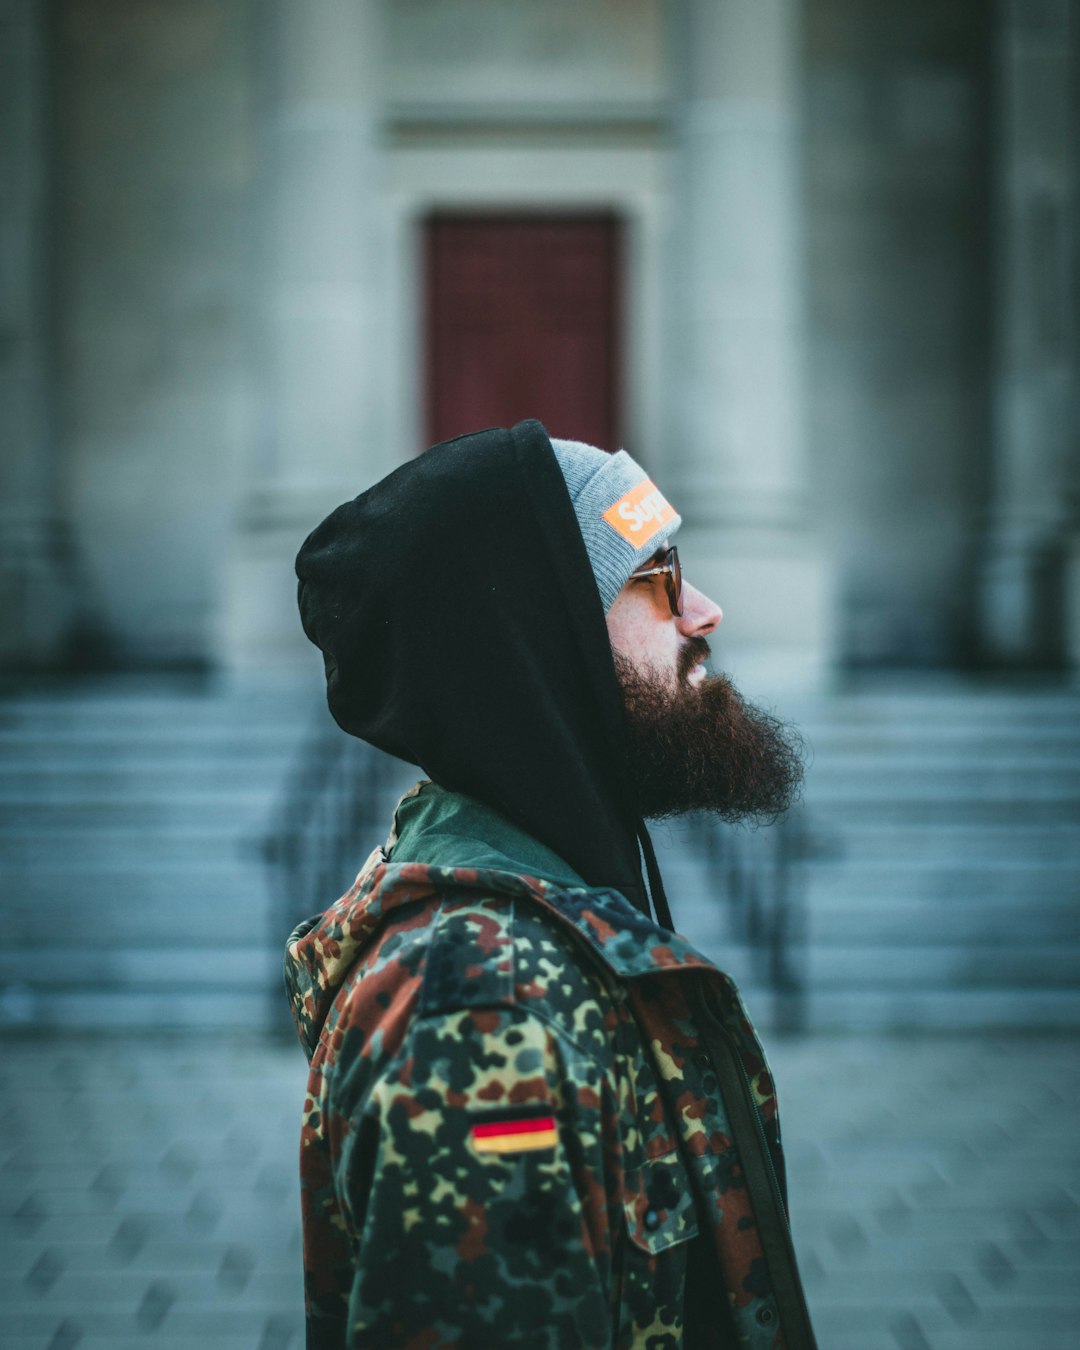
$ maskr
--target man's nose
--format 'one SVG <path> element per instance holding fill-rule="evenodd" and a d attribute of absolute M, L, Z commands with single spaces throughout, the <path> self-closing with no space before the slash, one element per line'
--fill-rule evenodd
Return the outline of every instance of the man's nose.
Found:
<path fill-rule="evenodd" d="M 682 588 L 683 614 L 676 620 L 678 629 L 685 636 L 704 636 L 714 630 L 722 620 L 724 614 L 718 605 L 696 588 L 684 581 Z"/>

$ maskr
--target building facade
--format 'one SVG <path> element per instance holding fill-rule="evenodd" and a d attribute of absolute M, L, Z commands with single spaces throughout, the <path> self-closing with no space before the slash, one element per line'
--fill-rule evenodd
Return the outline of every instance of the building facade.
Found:
<path fill-rule="evenodd" d="M 744 684 L 815 684 L 848 665 L 1063 667 L 1080 661 L 1080 420 L 1078 411 L 1080 0 L 911 0 L 544 0 L 8 0 L 0 13 L 5 340 L 0 349 L 0 641 L 8 667 L 199 665 L 244 673 L 312 660 L 296 620 L 291 560 L 307 531 L 328 511 L 440 436 L 535 414 L 555 433 L 623 444 L 657 476 L 685 518 L 680 544 L 689 573 L 725 607 L 717 653 Z"/>

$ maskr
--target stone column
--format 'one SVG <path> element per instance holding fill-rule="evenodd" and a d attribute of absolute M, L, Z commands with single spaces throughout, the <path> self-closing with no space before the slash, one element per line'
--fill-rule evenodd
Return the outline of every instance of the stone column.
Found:
<path fill-rule="evenodd" d="M 1030 4 L 1015 0 L 998 0 L 995 17 L 996 226 L 995 327 L 989 517 L 984 538 L 981 583 L 981 637 L 985 659 L 999 665 L 1054 666 L 1069 657 L 1080 661 L 1080 562 L 1077 551 L 1080 432 L 1077 313 L 1080 234 L 1076 137 L 1080 108 L 1077 90 L 1080 8 L 1076 0 Z"/>
<path fill-rule="evenodd" d="M 828 568 L 810 528 L 805 490 L 804 413 L 800 374 L 804 338 L 801 245 L 799 6 L 797 0 L 682 0 L 680 37 L 683 101 L 678 118 L 675 217 L 675 260 L 670 425 L 677 430 L 667 449 L 674 501 L 686 521 L 680 542 L 689 576 L 712 594 L 727 614 L 713 644 L 723 667 L 780 685 L 816 684 L 832 660 L 833 622 Z"/>
<path fill-rule="evenodd" d="M 47 115 L 48 50 L 45 0 L 5 0 L 0 6 L 0 249 L 5 261 L 0 304 L 0 501 L 0 663 L 10 668 L 48 666 L 62 659 L 72 616 L 71 592 L 66 584 L 54 438 L 50 415 L 49 320 L 51 293 L 49 182 L 52 158 Z"/>
<path fill-rule="evenodd" d="M 264 132 L 264 183 L 258 226 L 262 236 L 261 304 L 256 308 L 255 351 L 260 374 L 261 417 L 227 582 L 220 645 L 224 664 L 235 670 L 289 664 L 310 653 L 296 613 L 293 558 L 306 533 L 338 502 L 357 493 L 378 473 L 367 472 L 382 428 L 378 300 L 380 226 L 377 112 L 373 81 L 379 53 L 373 0 L 274 0 L 265 13 L 266 106 Z"/>

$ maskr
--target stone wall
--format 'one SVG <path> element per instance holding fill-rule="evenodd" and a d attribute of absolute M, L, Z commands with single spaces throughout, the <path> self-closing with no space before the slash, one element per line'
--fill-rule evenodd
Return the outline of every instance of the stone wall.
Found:
<path fill-rule="evenodd" d="M 60 470 L 77 579 L 80 620 L 76 640 L 87 658 L 143 662 L 205 660 L 234 510 L 242 452 L 253 435 L 247 321 L 253 244 L 252 193 L 255 165 L 252 13 L 244 0 L 66 0 L 58 8 L 54 37 L 57 212 L 58 405 L 63 459 Z"/>
<path fill-rule="evenodd" d="M 990 364 L 989 61 L 991 6 L 930 0 L 813 0 L 806 10 L 806 116 L 805 139 L 808 417 L 815 514 L 837 551 L 840 579 L 841 653 L 853 662 L 949 665 L 969 658 L 974 642 L 973 552 L 976 528 L 988 497 Z"/>

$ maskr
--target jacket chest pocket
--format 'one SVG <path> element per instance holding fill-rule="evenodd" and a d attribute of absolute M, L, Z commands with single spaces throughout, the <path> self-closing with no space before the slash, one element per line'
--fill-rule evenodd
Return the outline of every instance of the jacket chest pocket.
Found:
<path fill-rule="evenodd" d="M 636 1246 L 653 1256 L 695 1237 L 698 1232 L 697 1216 L 689 1176 L 677 1148 L 655 1158 L 646 1160 L 642 1166 L 626 1176 L 624 1202 L 629 1237 Z"/>
<path fill-rule="evenodd" d="M 688 1174 L 677 1149 L 648 1160 L 625 1176 L 624 1205 L 627 1233 L 623 1246 L 618 1319 L 619 1334 L 616 1344 L 620 1347 L 681 1344 L 687 1272 L 692 1240 L 699 1234 L 696 1211 Z"/>

